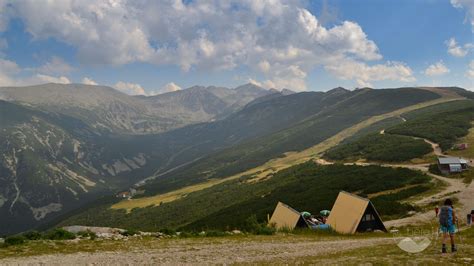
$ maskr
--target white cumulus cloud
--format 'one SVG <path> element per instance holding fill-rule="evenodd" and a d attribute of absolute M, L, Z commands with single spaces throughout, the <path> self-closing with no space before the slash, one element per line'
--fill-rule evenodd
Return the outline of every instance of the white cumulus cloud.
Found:
<path fill-rule="evenodd" d="M 49 83 L 55 83 L 68 84 L 72 82 L 65 76 L 57 76 L 41 74 L 40 73 L 32 74 L 31 75 L 30 70 L 25 70 L 18 66 L 15 62 L 8 60 L 0 58 L 0 86 L 25 86 L 38 84 Z M 19 74 L 25 73 L 25 72 L 30 74 L 27 76 L 23 76 Z"/>
<path fill-rule="evenodd" d="M 60 74 L 66 74 L 71 72 L 75 69 L 71 66 L 61 58 L 56 56 L 53 56 L 50 60 L 43 65 L 36 69 L 36 71 L 40 73 L 49 75 Z"/>
<path fill-rule="evenodd" d="M 466 76 L 472 79 L 474 79 L 474 60 L 471 60 L 468 66 L 468 69 L 466 73 Z"/>
<path fill-rule="evenodd" d="M 462 46 L 458 45 L 458 44 L 455 39 L 456 38 L 450 38 L 446 43 L 448 47 L 448 53 L 456 57 L 463 57 L 467 55 L 470 50 L 474 48 L 474 46 L 472 43 L 468 43 Z"/>
<path fill-rule="evenodd" d="M 16 83 L 12 76 L 20 72 L 20 69 L 16 63 L 12 61 L 0 58 L 0 86 L 12 86 Z"/>
<path fill-rule="evenodd" d="M 120 91 L 129 95 L 147 95 L 145 91 L 141 86 L 140 84 L 126 82 L 120 81 L 114 85 L 114 88 Z"/>
<path fill-rule="evenodd" d="M 98 83 L 91 79 L 87 77 L 84 77 L 81 82 L 82 84 L 89 85 L 98 85 Z"/>
<path fill-rule="evenodd" d="M 69 44 L 77 49 L 82 64 L 119 65 L 136 62 L 143 62 L 159 65 L 177 65 L 184 71 L 190 71 L 194 69 L 232 69 L 243 66 L 262 73 L 268 86 L 287 87 L 297 90 L 304 90 L 306 73 L 315 67 L 322 66 L 332 69 L 337 65 L 349 61 L 368 69 L 384 69 L 384 74 L 393 73 L 381 77 L 359 78 L 354 76 L 350 79 L 359 79 L 363 81 L 391 79 L 403 81 L 407 79 L 402 70 L 409 68 L 401 63 L 380 62 L 370 67 L 367 62 L 383 59 L 375 42 L 370 40 L 359 24 L 351 21 L 344 21 L 334 26 L 326 27 L 307 9 L 305 1 L 293 0 L 275 0 L 269 1 L 239 0 L 217 1 L 213 0 L 193 1 L 155 1 L 151 0 L 133 1 L 50 0 L 46 1 L 9 1 L 8 7 L 0 1 L 0 31 L 5 30 L 9 20 L 15 18 L 22 20 L 26 30 L 36 39 L 53 38 Z M 347 79 L 347 75 L 337 75 L 342 71 L 331 71 L 339 78 Z"/>
<path fill-rule="evenodd" d="M 182 90 L 182 88 L 173 82 L 172 82 L 165 84 L 159 91 L 159 93 L 164 93 L 177 91 Z"/>
<path fill-rule="evenodd" d="M 178 85 L 173 82 L 169 82 L 157 90 L 152 91 L 146 94 L 148 96 L 152 96 L 161 94 L 171 92 L 182 90 L 182 88 Z"/>
<path fill-rule="evenodd" d="M 371 81 L 392 80 L 406 82 L 412 82 L 416 80 L 410 67 L 403 63 L 399 62 L 388 62 L 384 64 L 378 64 L 370 65 L 352 60 L 347 60 L 340 63 L 337 61 L 330 65 L 326 66 L 327 70 L 340 78 L 348 80 L 356 80 L 357 84 L 362 87 L 372 87 Z"/>
<path fill-rule="evenodd" d="M 470 0 L 452 0 L 450 1 L 453 7 L 460 9 L 465 9 L 466 13 L 466 18 L 464 19 L 470 23 L 472 27 L 472 31 L 474 31 L 474 1 Z"/>
<path fill-rule="evenodd" d="M 57 77 L 46 75 L 40 74 L 38 74 L 31 79 L 31 84 L 42 83 L 53 83 L 66 84 L 70 84 L 71 82 L 67 77 L 63 76 Z M 37 79 L 40 82 L 36 82 Z"/>
<path fill-rule="evenodd" d="M 442 61 L 440 61 L 436 63 L 428 66 L 426 70 L 424 71 L 425 75 L 432 76 L 437 76 L 445 74 L 450 72 L 450 70 L 446 67 Z"/>

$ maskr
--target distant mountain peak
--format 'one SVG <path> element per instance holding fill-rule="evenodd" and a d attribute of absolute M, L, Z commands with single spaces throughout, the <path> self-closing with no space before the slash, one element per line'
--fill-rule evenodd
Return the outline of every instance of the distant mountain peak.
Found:
<path fill-rule="evenodd" d="M 337 87 L 335 88 L 334 88 L 326 92 L 328 94 L 342 94 L 350 91 L 342 87 Z"/>
<path fill-rule="evenodd" d="M 283 88 L 281 92 L 281 94 L 286 96 L 287 95 L 295 94 L 296 92 L 286 88 Z"/>
<path fill-rule="evenodd" d="M 243 91 L 241 90 L 250 91 L 260 91 L 265 90 L 265 89 L 259 86 L 252 83 L 248 83 L 234 88 L 234 90 L 238 90 Z"/>

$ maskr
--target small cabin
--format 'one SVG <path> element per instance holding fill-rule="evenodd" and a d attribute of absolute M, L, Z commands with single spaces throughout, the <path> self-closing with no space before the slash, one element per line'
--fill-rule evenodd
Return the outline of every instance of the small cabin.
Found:
<path fill-rule="evenodd" d="M 456 157 L 439 157 L 438 160 L 438 167 L 440 171 L 444 174 L 448 174 L 459 173 L 468 169 L 468 161 L 462 158 Z"/>
<path fill-rule="evenodd" d="M 458 143 L 460 144 L 455 144 L 453 147 L 454 150 L 466 150 L 468 147 L 468 143 Z"/>
<path fill-rule="evenodd" d="M 130 198 L 130 196 L 131 196 L 129 191 L 123 191 L 125 192 L 121 192 L 116 195 L 117 198 Z"/>

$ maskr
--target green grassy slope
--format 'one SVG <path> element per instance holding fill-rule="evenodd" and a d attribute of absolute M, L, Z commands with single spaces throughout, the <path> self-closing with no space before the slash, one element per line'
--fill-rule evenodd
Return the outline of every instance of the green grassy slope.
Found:
<path fill-rule="evenodd" d="M 300 210 L 306 210 L 312 212 L 317 212 L 322 209 L 330 209 L 339 191 L 344 190 L 364 195 L 387 190 L 403 187 L 410 184 L 419 184 L 423 186 L 430 178 L 420 173 L 405 169 L 395 169 L 372 166 L 367 167 L 334 165 L 330 166 L 321 166 L 308 162 L 279 172 L 269 179 L 257 181 L 247 177 L 225 183 L 200 191 L 189 194 L 187 197 L 155 207 L 135 209 L 127 215 L 124 210 L 115 210 L 99 207 L 68 219 L 62 224 L 83 224 L 124 227 L 145 230 L 156 230 L 167 227 L 177 228 L 182 227 L 191 230 L 197 230 L 203 228 L 239 228 L 248 217 L 255 214 L 259 220 L 264 221 L 267 214 L 271 214 L 277 202 L 282 201 Z M 403 205 L 393 200 L 386 200 L 380 199 L 377 206 L 383 209 L 395 210 L 392 214 L 401 216 L 413 208 L 407 205 Z"/>
<path fill-rule="evenodd" d="M 300 151 L 319 143 L 340 131 L 372 116 L 381 114 L 425 101 L 440 97 L 432 92 L 410 88 L 402 88 L 400 89 L 374 90 L 367 90 L 352 92 L 351 97 L 346 98 L 297 123 L 286 129 L 244 142 L 231 148 L 214 153 L 168 174 L 163 176 L 146 186 L 147 196 L 162 193 L 181 187 L 205 181 L 211 178 L 221 178 L 235 174 L 260 165 L 289 151 Z"/>

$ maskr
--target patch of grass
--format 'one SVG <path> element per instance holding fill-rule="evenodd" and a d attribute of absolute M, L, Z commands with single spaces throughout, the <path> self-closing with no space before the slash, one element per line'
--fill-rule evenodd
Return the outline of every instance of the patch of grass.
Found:
<path fill-rule="evenodd" d="M 474 129 L 473 124 L 471 124 L 471 128 L 469 129 L 469 133 L 464 137 L 456 141 L 456 143 L 466 143 L 468 144 L 468 148 L 464 150 L 450 150 L 447 152 L 449 155 L 463 157 L 470 158 L 474 158 Z"/>
<path fill-rule="evenodd" d="M 409 211 L 414 211 L 418 210 L 418 208 L 408 203 L 402 203 L 402 201 L 413 196 L 427 191 L 431 189 L 431 186 L 427 185 L 418 185 L 410 188 L 398 191 L 394 193 L 387 194 L 378 196 L 371 199 L 372 202 L 376 207 L 383 219 L 389 220 L 401 218 L 406 216 Z"/>
<path fill-rule="evenodd" d="M 208 230 L 210 231 L 206 231 L 205 234 L 206 237 L 221 237 L 228 236 L 229 234 L 223 231 L 215 230 Z"/>
<path fill-rule="evenodd" d="M 447 177 L 451 178 L 462 179 L 465 184 L 469 185 L 472 181 L 474 178 L 474 169 L 470 169 L 457 174 L 448 175 Z"/>
<path fill-rule="evenodd" d="M 397 245 L 396 238 L 392 243 L 361 248 L 324 255 L 316 257 L 296 258 L 285 263 L 291 264 L 320 264 L 343 265 L 347 264 L 354 265 L 366 264 L 385 265 L 451 265 L 472 264 L 472 259 L 474 256 L 474 227 L 464 231 L 457 235 L 458 252 L 454 254 L 450 253 L 443 255 L 441 253 L 441 245 L 440 238 L 433 238 L 429 247 L 425 250 L 419 253 L 412 254 L 401 250 Z"/>

